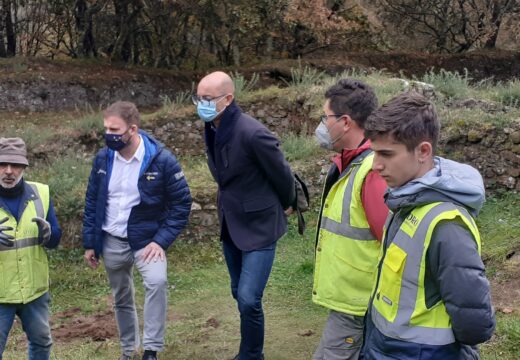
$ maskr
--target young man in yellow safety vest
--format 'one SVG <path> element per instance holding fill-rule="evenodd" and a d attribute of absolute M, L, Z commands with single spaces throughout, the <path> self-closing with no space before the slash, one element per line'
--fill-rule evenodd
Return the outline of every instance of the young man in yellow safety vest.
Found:
<path fill-rule="evenodd" d="M 476 345 L 490 339 L 495 327 L 494 311 L 491 304 L 489 283 L 485 276 L 485 268 L 480 256 L 481 244 L 479 232 L 474 219 L 484 203 L 485 195 L 482 177 L 473 167 L 435 156 L 440 126 L 434 106 L 420 94 L 409 92 L 396 97 L 371 114 L 365 125 L 366 136 L 371 140 L 374 153 L 373 169 L 379 172 L 390 187 L 384 198 L 391 212 L 386 222 L 376 281 L 369 308 L 362 358 L 366 360 L 414 360 L 439 360 L 479 359 Z"/>
<path fill-rule="evenodd" d="M 383 196 L 386 189 L 386 183 L 377 172 L 372 171 L 373 154 L 370 148 L 370 143 L 364 135 L 364 124 L 368 116 L 377 106 L 377 98 L 372 88 L 360 81 L 352 79 L 342 79 L 326 91 L 321 122 L 316 130 L 316 136 L 321 146 L 338 153 L 333 159 L 325 183 L 316 242 L 316 252 L 313 293 L 312 298 L 314 302 L 329 309 L 329 316 L 313 360 L 357 360 L 361 349 L 365 313 L 366 313 L 377 263 L 383 226 L 388 213 Z"/>
<path fill-rule="evenodd" d="M 8 335 L 15 317 L 18 316 L 28 339 L 28 359 L 33 360 L 46 360 L 50 358 L 50 351 L 52 343 L 49 322 L 49 273 L 47 256 L 44 248 L 54 248 L 58 246 L 61 237 L 61 233 L 49 194 L 49 186 L 40 183 L 25 181 L 23 175 L 28 163 L 25 144 L 21 138 L 0 138 L 0 360 L 4 351 Z"/>

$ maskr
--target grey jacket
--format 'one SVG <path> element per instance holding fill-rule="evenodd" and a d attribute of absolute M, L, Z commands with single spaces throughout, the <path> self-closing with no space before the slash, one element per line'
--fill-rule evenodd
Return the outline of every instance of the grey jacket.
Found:
<path fill-rule="evenodd" d="M 484 342 L 491 337 L 495 328 L 495 316 L 491 301 L 489 283 L 485 275 L 485 267 L 477 251 L 477 246 L 469 230 L 461 223 L 454 221 L 445 221 L 438 224 L 433 233 L 426 260 L 425 288 L 427 306 L 432 306 L 442 299 L 451 318 L 453 331 L 456 339 L 461 344 L 474 345 Z M 435 167 L 421 178 L 413 180 L 401 187 L 387 190 L 386 203 L 394 214 L 388 228 L 385 247 L 388 247 L 403 221 L 414 207 L 438 201 L 449 202 L 465 207 L 473 217 L 477 216 L 485 200 L 485 193 L 482 178 L 476 169 L 466 165 L 442 158 L 435 157 Z"/>

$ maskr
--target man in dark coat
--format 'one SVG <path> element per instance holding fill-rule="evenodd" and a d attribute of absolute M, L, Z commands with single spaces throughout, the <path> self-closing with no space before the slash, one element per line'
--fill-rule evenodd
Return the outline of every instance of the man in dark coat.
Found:
<path fill-rule="evenodd" d="M 241 111 L 234 101 L 234 86 L 231 78 L 224 72 L 214 72 L 203 78 L 198 85 L 197 94 L 193 99 L 199 116 L 205 123 L 205 138 L 207 149 L 208 166 L 218 186 L 218 211 L 221 227 L 221 237 L 223 249 L 231 280 L 232 295 L 237 300 L 241 321 L 241 341 L 239 353 L 235 359 L 242 360 L 252 360 L 263 359 L 264 327 L 264 318 L 261 299 L 272 267 L 275 254 L 276 242 L 287 230 L 287 215 L 291 214 L 295 195 L 293 174 L 279 147 L 279 142 L 267 128 L 259 122 Z"/>

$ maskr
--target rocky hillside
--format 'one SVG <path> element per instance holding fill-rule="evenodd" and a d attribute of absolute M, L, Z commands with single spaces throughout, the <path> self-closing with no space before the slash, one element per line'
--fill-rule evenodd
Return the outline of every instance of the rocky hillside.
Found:
<path fill-rule="evenodd" d="M 185 72 L 139 68 L 129 68 L 97 64 L 85 64 L 81 62 L 63 62 L 38 59 L 12 60 L 0 60 L 0 111 L 42 112 L 92 108 L 97 109 L 117 99 L 132 101 L 142 108 L 157 108 L 167 100 L 173 101 L 191 91 L 204 72 Z M 440 69 L 463 73 L 467 69 L 469 77 L 476 82 L 485 79 L 496 81 L 507 81 L 513 78 L 520 78 L 520 52 L 480 52 L 452 55 L 439 55 L 412 53 L 347 53 L 327 51 L 313 54 L 299 62 L 290 60 L 274 61 L 247 68 L 232 68 L 226 70 L 240 73 L 249 78 L 255 72 L 259 77 L 257 88 L 272 85 L 287 86 L 286 81 L 291 81 L 291 69 L 300 66 L 314 67 L 330 75 L 335 75 L 349 69 L 361 69 L 365 71 L 382 70 L 397 76 L 401 73 L 408 77 L 420 77 L 432 69 L 436 71 Z"/>

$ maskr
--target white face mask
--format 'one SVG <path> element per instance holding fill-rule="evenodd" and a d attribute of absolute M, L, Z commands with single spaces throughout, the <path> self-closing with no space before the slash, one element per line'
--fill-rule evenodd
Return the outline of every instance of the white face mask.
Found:
<path fill-rule="evenodd" d="M 335 139 L 331 139 L 331 138 L 329 130 L 325 124 L 325 123 L 321 122 L 318 126 L 315 131 L 315 135 L 318 143 L 321 147 L 326 149 L 329 150 L 333 150 L 333 146 L 344 134 L 344 133 L 340 135 Z M 337 120 L 332 127 L 333 127 L 340 122 L 338 118 L 338 122 Z"/>

